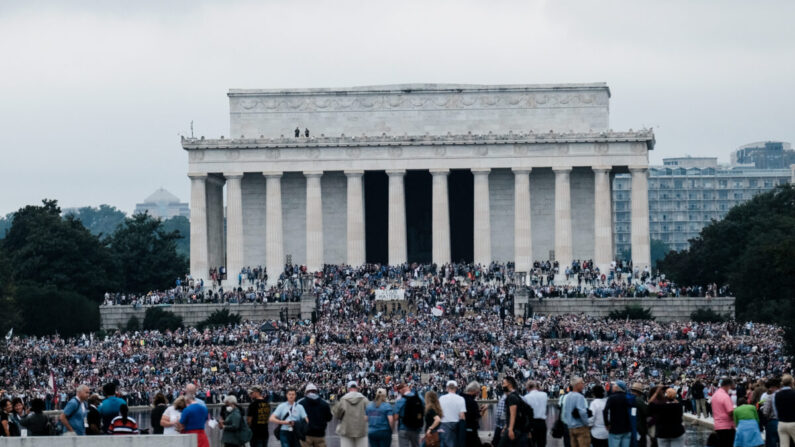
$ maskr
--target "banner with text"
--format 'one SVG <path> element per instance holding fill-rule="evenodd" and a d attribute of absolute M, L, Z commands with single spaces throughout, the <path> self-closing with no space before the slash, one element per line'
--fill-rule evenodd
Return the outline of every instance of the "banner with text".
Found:
<path fill-rule="evenodd" d="M 375 291 L 375 297 L 377 301 L 386 301 L 405 300 L 405 289 L 399 289 L 383 290 L 379 289 Z"/>

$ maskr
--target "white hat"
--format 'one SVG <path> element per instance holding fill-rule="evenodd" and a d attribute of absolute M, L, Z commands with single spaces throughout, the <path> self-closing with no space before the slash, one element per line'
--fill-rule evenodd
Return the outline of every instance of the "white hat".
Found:
<path fill-rule="evenodd" d="M 316 391 L 318 391 L 318 389 L 314 384 L 310 383 L 308 383 L 305 388 L 305 392 Z"/>
<path fill-rule="evenodd" d="M 448 388 L 452 387 L 454 388 L 458 388 L 458 386 L 457 382 L 453 380 L 449 380 L 446 384 L 447 389 Z"/>
<path fill-rule="evenodd" d="M 358 385 L 356 381 L 349 381 L 347 385 L 347 388 L 358 388 Z"/>

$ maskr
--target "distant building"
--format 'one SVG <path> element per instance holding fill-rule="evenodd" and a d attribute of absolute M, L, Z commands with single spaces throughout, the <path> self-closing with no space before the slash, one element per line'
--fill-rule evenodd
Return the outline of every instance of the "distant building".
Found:
<path fill-rule="evenodd" d="M 768 141 L 762 142 L 749 143 L 740 147 L 731 154 L 731 166 L 754 167 L 760 169 L 787 169 L 793 164 L 795 164 L 795 150 L 791 149 L 791 144 L 787 142 Z"/>
<path fill-rule="evenodd" d="M 152 216 L 167 219 L 176 216 L 183 216 L 189 219 L 190 215 L 189 203 L 181 202 L 179 198 L 161 187 L 145 199 L 143 203 L 136 204 L 135 214 L 147 212 Z"/>
<path fill-rule="evenodd" d="M 750 199 L 755 195 L 790 181 L 792 174 L 788 164 L 779 169 L 760 169 L 746 164 L 731 166 L 719 166 L 716 157 L 665 158 L 662 166 L 650 166 L 648 188 L 650 223 L 650 239 L 664 241 L 671 249 L 680 250 L 688 248 L 690 239 L 697 237 L 703 227 L 712 221 L 721 219 L 734 206 Z M 630 231 L 631 227 L 630 218 L 631 210 L 630 199 L 631 177 L 626 174 L 616 175 L 613 186 L 615 242 L 617 256 L 629 250 L 631 244 Z M 746 160 L 748 156 L 759 159 L 760 155 L 750 155 L 750 151 L 739 154 L 739 160 Z M 734 162 L 737 153 L 731 155 Z"/>

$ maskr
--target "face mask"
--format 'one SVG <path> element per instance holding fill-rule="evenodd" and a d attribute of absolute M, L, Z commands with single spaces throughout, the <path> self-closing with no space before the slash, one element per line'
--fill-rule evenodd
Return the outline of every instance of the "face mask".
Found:
<path fill-rule="evenodd" d="M 232 406 L 227 406 L 226 408 L 227 412 L 232 412 L 234 409 L 234 407 Z"/>

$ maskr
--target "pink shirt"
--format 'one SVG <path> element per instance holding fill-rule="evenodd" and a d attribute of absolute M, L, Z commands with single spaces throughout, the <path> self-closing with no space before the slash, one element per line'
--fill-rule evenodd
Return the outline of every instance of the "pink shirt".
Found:
<path fill-rule="evenodd" d="M 727 392 L 722 388 L 720 388 L 713 394 L 711 403 L 715 430 L 726 430 L 735 428 L 734 422 L 731 413 L 734 408 L 731 398 Z"/>

